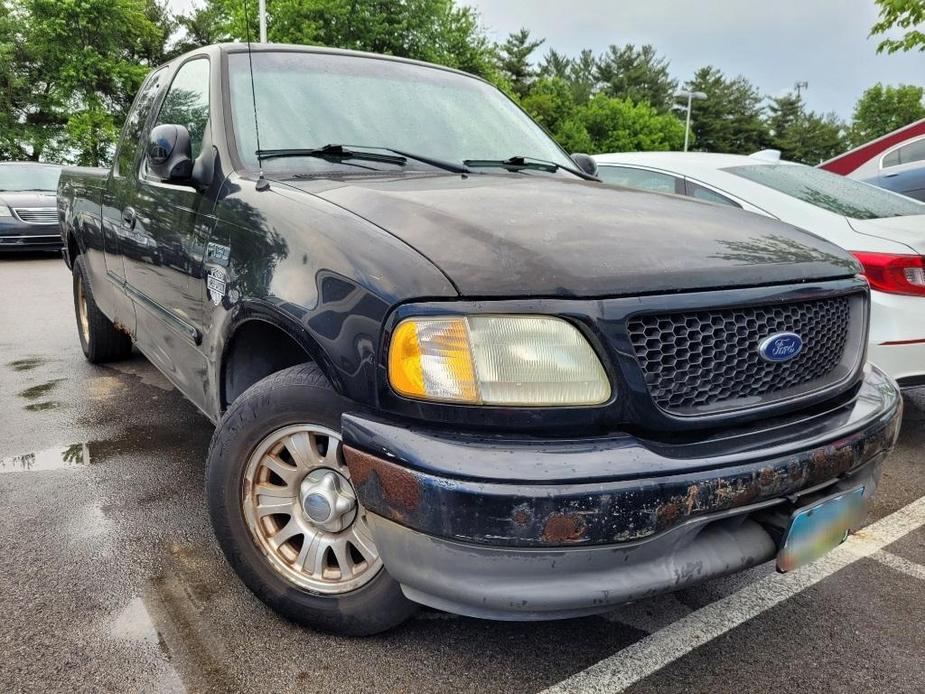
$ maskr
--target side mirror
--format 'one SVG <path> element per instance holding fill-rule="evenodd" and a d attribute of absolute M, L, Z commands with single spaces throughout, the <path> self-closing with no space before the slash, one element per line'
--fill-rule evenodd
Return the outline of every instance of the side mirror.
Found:
<path fill-rule="evenodd" d="M 150 133 L 146 151 L 146 160 L 149 171 L 155 176 L 166 182 L 185 182 L 190 180 L 193 172 L 193 166 L 190 134 L 185 126 L 172 124 L 162 124 L 153 128 Z"/>
<path fill-rule="evenodd" d="M 574 153 L 570 156 L 572 160 L 580 170 L 592 176 L 596 176 L 598 172 L 598 168 L 596 162 L 590 155 L 582 153 Z"/>

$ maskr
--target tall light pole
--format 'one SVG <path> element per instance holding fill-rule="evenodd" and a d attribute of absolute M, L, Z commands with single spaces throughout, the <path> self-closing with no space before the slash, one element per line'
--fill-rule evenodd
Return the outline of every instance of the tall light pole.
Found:
<path fill-rule="evenodd" d="M 706 99 L 707 95 L 703 92 L 698 92 L 686 90 L 679 90 L 675 92 L 675 98 L 687 98 L 685 136 L 684 145 L 684 151 L 688 152 L 691 116 L 692 104 L 693 99 L 701 100 Z"/>
<path fill-rule="evenodd" d="M 259 22 L 259 41 L 262 43 L 267 43 L 266 10 L 266 0 L 259 0 L 258 4 Z"/>

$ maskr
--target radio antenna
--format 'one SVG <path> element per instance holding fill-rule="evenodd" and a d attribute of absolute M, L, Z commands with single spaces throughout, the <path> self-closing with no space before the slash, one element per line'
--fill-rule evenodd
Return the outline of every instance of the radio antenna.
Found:
<path fill-rule="evenodd" d="M 264 177 L 262 165 L 262 149 L 260 144 L 259 125 L 252 58 L 251 37 L 249 21 L 249 9 L 247 0 L 243 0 L 245 20 L 245 35 L 246 39 L 253 108 L 254 114 L 255 136 L 257 149 L 256 153 L 258 165 L 259 174 L 256 186 L 257 191 L 262 191 L 269 188 L 269 183 Z"/>

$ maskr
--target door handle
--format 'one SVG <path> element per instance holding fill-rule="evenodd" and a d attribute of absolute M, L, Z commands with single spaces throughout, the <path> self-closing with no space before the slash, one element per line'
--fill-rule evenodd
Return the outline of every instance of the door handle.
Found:
<path fill-rule="evenodd" d="M 136 214 L 135 210 L 131 207 L 127 207 L 122 210 L 122 226 L 127 229 L 131 229 L 134 227 L 136 219 Z"/>
<path fill-rule="evenodd" d="M 895 177 L 900 175 L 900 172 L 893 172 L 891 173 L 887 173 L 883 174 L 884 179 L 885 178 L 890 178 Z"/>

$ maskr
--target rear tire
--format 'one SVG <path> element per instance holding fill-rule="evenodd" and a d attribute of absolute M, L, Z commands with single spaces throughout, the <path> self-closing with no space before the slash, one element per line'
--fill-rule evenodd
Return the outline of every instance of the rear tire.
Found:
<path fill-rule="evenodd" d="M 403 623 L 419 609 L 405 597 L 396 581 L 386 572 L 366 527 L 365 511 L 359 506 L 340 453 L 340 417 L 348 403 L 336 393 L 316 365 L 309 363 L 284 369 L 256 383 L 235 400 L 221 420 L 210 445 L 206 481 L 210 515 L 214 531 L 229 563 L 249 589 L 273 610 L 294 622 L 335 634 L 354 636 L 376 634 Z M 320 475 L 328 484 L 310 505 L 308 499 Z M 316 517 L 336 508 L 343 515 Z"/>
<path fill-rule="evenodd" d="M 82 349 L 88 361 L 96 364 L 125 359 L 131 354 L 132 346 L 131 337 L 117 328 L 102 312 L 96 304 L 88 279 L 88 275 L 84 257 L 80 255 L 74 260 L 73 271 L 73 293 L 78 332 Z"/>

